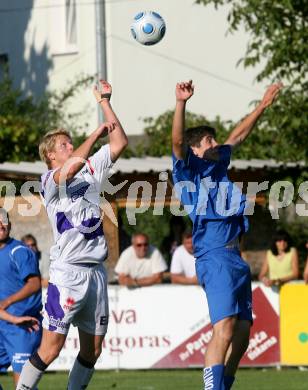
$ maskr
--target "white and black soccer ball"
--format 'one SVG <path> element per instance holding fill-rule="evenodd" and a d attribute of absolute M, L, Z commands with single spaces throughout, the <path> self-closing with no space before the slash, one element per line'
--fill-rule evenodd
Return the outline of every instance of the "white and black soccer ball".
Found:
<path fill-rule="evenodd" d="M 139 13 L 134 17 L 134 21 L 131 27 L 131 32 L 135 40 L 144 45 L 153 45 L 159 42 L 164 36 L 166 31 L 166 27 L 164 19 L 156 12 L 152 11 L 144 11 Z"/>

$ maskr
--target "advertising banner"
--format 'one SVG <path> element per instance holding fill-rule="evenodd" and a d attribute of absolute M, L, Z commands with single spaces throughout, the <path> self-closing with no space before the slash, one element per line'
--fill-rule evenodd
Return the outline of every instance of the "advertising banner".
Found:
<path fill-rule="evenodd" d="M 277 291 L 267 288 L 262 285 L 257 286 L 253 284 L 253 325 L 251 329 L 249 345 L 247 350 L 241 361 L 240 365 L 245 366 L 261 366 L 276 365 L 280 363 L 279 311 L 279 295 Z"/>
<path fill-rule="evenodd" d="M 204 353 L 212 333 L 205 294 L 201 287 L 197 286 L 163 285 L 131 289 L 125 287 L 109 286 L 110 315 L 108 332 L 103 344 L 103 352 L 96 365 L 96 369 L 129 369 L 199 367 L 204 366 Z M 277 293 L 257 283 L 253 285 L 253 301 L 254 321 L 248 350 L 242 361 L 242 365 L 248 366 L 271 365 L 279 363 L 279 298 Z M 58 359 L 49 366 L 49 370 L 61 370 L 70 368 L 78 353 L 79 349 L 78 333 L 76 328 L 71 327 L 64 347 Z"/>
<path fill-rule="evenodd" d="M 280 322 L 281 340 L 281 360 L 282 364 L 291 365 L 308 365 L 308 286 L 302 283 L 303 284 L 287 284 L 282 287 L 280 294 L 281 316 Z"/>
<path fill-rule="evenodd" d="M 253 283 L 253 316 L 254 322 L 251 331 L 251 335 L 248 349 L 240 363 L 243 366 L 261 366 L 276 365 L 280 363 L 279 342 L 279 294 L 271 289 Z M 204 353 L 207 345 L 211 337 L 212 332 L 210 323 L 208 321 L 201 329 L 197 330 L 194 334 L 190 334 L 188 338 L 161 360 L 154 365 L 155 368 L 204 366 Z"/>

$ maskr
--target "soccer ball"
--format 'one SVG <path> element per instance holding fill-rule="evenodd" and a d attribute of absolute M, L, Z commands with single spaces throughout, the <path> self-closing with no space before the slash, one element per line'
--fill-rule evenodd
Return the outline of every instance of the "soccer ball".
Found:
<path fill-rule="evenodd" d="M 144 45 L 153 45 L 157 43 L 164 37 L 166 29 L 165 23 L 162 17 L 158 13 L 151 11 L 146 11 L 138 13 L 134 18 L 134 22 L 131 26 L 131 32 L 134 38 L 140 43 Z"/>

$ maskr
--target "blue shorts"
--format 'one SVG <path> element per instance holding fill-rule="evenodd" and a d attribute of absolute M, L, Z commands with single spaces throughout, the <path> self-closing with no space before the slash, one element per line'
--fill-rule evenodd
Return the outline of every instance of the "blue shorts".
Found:
<path fill-rule="evenodd" d="M 222 319 L 236 315 L 239 319 L 252 321 L 252 302 L 251 279 L 250 269 L 246 262 L 241 258 L 239 250 L 236 248 L 229 249 L 225 248 L 213 249 L 196 259 L 196 271 L 199 283 L 203 287 L 205 291 L 208 303 L 211 322 L 213 325 Z"/>
<path fill-rule="evenodd" d="M 4 327 L 0 329 L 0 372 L 6 372 L 7 368 L 11 365 L 14 372 L 20 373 L 24 364 L 29 358 L 38 348 L 40 344 L 42 334 L 42 330 L 30 332 L 26 329 L 20 326 L 9 324 Z"/>

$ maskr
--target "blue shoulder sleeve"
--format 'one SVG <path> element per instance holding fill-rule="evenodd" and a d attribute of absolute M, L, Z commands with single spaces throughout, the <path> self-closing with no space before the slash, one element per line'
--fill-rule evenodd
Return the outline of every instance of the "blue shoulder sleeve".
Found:
<path fill-rule="evenodd" d="M 226 167 L 228 167 L 230 163 L 232 151 L 231 145 L 221 145 L 219 148 L 219 159 L 223 164 Z"/>
<path fill-rule="evenodd" d="M 28 248 L 24 246 L 20 245 L 12 249 L 11 253 L 14 261 L 19 273 L 21 280 L 25 280 L 29 275 L 35 275 L 40 276 L 39 268 L 38 266 L 38 262 L 33 252 Z"/>

